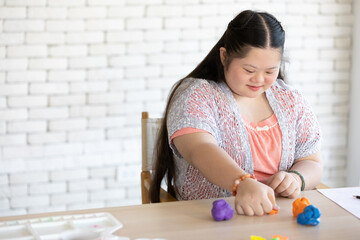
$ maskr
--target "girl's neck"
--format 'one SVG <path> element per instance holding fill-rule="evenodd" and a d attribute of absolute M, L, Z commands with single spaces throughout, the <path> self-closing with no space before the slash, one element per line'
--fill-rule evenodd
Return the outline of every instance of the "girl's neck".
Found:
<path fill-rule="evenodd" d="M 239 96 L 233 93 L 236 102 L 239 108 L 240 114 L 242 115 L 248 120 L 252 122 L 257 123 L 262 121 L 272 116 L 274 112 L 273 111 L 268 101 L 265 93 L 262 94 L 255 98 L 248 98 Z"/>

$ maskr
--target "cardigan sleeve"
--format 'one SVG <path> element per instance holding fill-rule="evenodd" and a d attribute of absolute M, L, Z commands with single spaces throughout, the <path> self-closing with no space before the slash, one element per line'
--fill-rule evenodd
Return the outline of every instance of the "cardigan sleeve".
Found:
<path fill-rule="evenodd" d="M 298 104 L 297 106 L 298 114 L 296 126 L 296 132 L 295 153 L 294 158 L 297 159 L 309 156 L 319 151 L 321 143 L 321 130 L 315 114 L 311 108 L 309 104 L 303 97 L 300 93 L 297 95 Z"/>
<path fill-rule="evenodd" d="M 170 105 L 167 122 L 168 135 L 169 143 L 175 154 L 178 154 L 170 138 L 176 131 L 184 128 L 189 127 L 203 130 L 210 133 L 215 137 L 216 135 L 215 103 L 213 99 L 212 86 L 207 80 L 193 79 L 186 79 L 176 91 Z"/>

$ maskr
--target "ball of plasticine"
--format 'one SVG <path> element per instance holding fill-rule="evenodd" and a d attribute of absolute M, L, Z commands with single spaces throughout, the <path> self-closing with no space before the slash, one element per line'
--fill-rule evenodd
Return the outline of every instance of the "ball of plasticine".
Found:
<path fill-rule="evenodd" d="M 300 198 L 299 198 L 294 201 L 292 205 L 293 205 L 293 215 L 296 217 L 301 213 L 304 211 L 305 207 L 306 207 L 311 204 L 310 203 L 308 199 L 304 197 Z"/>
<path fill-rule="evenodd" d="M 320 213 L 319 209 L 312 205 L 308 205 L 304 210 L 302 214 L 301 212 L 297 217 L 297 221 L 299 224 L 306 225 L 310 225 L 315 226 L 319 224 L 320 220 L 321 213 Z"/>
<path fill-rule="evenodd" d="M 213 206 L 211 212 L 213 217 L 215 221 L 219 221 L 228 220 L 232 218 L 234 210 L 233 209 L 224 199 L 219 199 L 221 200 L 216 200 L 213 202 Z"/>

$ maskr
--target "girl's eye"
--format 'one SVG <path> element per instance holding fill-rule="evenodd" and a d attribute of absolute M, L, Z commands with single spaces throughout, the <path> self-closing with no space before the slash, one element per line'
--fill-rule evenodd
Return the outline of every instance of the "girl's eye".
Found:
<path fill-rule="evenodd" d="M 254 73 L 254 71 L 252 71 L 245 69 L 246 72 L 250 73 Z"/>
<path fill-rule="evenodd" d="M 274 73 L 272 72 L 265 72 L 270 75 Z"/>

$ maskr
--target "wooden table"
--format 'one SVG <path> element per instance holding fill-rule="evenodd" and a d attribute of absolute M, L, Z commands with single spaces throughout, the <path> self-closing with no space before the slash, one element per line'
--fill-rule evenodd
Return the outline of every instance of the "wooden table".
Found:
<path fill-rule="evenodd" d="M 317 226 L 303 226 L 296 223 L 296 218 L 292 216 L 292 203 L 295 199 L 278 198 L 277 203 L 280 207 L 279 213 L 275 215 L 257 216 L 242 216 L 235 214 L 231 220 L 218 222 L 213 220 L 211 214 L 212 203 L 214 199 L 163 203 L 98 209 L 94 209 L 62 212 L 38 214 L 20 216 L 2 217 L 0 221 L 8 221 L 29 218 L 36 218 L 60 215 L 77 214 L 100 212 L 109 212 L 125 225 L 124 227 L 116 232 L 115 235 L 128 237 L 132 239 L 139 238 L 144 238 L 185 239 L 204 239 L 209 240 L 214 239 L 249 240 L 251 235 L 256 235 L 261 236 L 269 240 L 271 236 L 279 234 L 287 237 L 291 240 L 302 239 L 300 240 L 317 239 L 332 239 L 337 240 L 360 239 L 360 220 L 325 197 L 320 193 L 315 190 L 302 192 L 302 196 L 307 197 L 311 203 L 320 209 L 321 213 L 320 224 Z M 234 202 L 233 197 L 225 198 L 233 208 Z"/>

